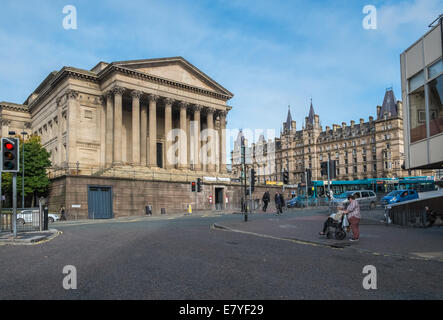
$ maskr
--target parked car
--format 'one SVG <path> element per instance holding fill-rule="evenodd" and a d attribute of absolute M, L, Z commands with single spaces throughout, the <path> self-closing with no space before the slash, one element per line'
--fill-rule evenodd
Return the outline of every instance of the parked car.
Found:
<path fill-rule="evenodd" d="M 353 195 L 355 196 L 355 200 L 361 205 L 359 206 L 368 206 L 371 210 L 375 209 L 377 201 L 377 197 L 375 193 L 373 191 L 367 190 L 358 190 L 354 191 L 348 191 L 336 196 L 332 199 L 331 203 L 336 206 L 341 204 L 342 205 L 346 206 L 348 204 L 349 200 L 348 201 L 348 196 Z"/>
<path fill-rule="evenodd" d="M 18 213 L 17 214 L 17 223 L 21 224 L 22 225 L 28 223 L 39 223 L 39 210 L 34 210 L 26 209 L 28 210 L 23 210 Z M 52 223 L 61 219 L 60 218 L 59 215 L 51 213 L 48 213 L 48 220 L 51 224 Z"/>
<path fill-rule="evenodd" d="M 414 190 L 410 189 L 406 190 L 395 190 L 391 192 L 381 199 L 381 205 L 385 205 L 402 202 L 412 200 L 418 199 L 419 197 L 418 192 Z"/>

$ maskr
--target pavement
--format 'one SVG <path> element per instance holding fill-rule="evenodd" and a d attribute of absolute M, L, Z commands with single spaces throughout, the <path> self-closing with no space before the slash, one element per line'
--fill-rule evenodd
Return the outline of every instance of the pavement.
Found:
<path fill-rule="evenodd" d="M 443 261 L 443 227 L 421 228 L 409 228 L 384 223 L 370 219 L 365 219 L 366 212 L 362 212 L 362 219 L 360 225 L 360 241 L 355 243 L 349 241 L 353 233 L 349 232 L 344 240 L 328 239 L 324 236 L 319 235 L 324 223 L 328 216 L 327 209 L 323 209 L 301 210 L 294 210 L 286 212 L 282 215 L 278 215 L 266 213 L 255 213 L 249 214 L 247 223 L 243 220 L 218 222 L 212 225 L 216 228 L 233 232 L 245 233 L 258 236 L 267 237 L 303 242 L 308 244 L 326 246 L 337 248 L 347 248 L 376 255 L 404 257 L 412 259 L 418 259 Z"/>

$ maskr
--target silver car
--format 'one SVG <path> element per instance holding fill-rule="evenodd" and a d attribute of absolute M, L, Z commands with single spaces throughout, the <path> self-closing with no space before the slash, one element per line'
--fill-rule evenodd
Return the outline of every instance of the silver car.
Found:
<path fill-rule="evenodd" d="M 352 195 L 355 196 L 355 200 L 358 201 L 359 205 L 362 207 L 370 208 L 371 210 L 375 209 L 377 201 L 377 197 L 376 195 L 373 191 L 369 190 L 356 190 L 354 191 L 348 191 L 334 197 L 332 200 L 333 205 L 338 206 L 336 205 L 341 205 L 345 206 L 349 203 L 348 196 Z"/>
<path fill-rule="evenodd" d="M 17 223 L 21 225 L 28 224 L 38 224 L 40 219 L 39 210 L 23 210 L 18 213 L 17 214 Z M 51 224 L 52 223 L 59 220 L 60 219 L 58 215 L 56 214 L 49 213 L 48 216 L 48 220 Z"/>

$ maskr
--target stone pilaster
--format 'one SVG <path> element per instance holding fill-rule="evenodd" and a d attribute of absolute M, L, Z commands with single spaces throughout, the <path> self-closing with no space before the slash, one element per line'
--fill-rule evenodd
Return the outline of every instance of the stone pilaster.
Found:
<path fill-rule="evenodd" d="M 160 96 L 154 95 L 149 95 L 149 152 L 148 156 L 149 162 L 149 167 L 157 167 L 157 102 Z"/>

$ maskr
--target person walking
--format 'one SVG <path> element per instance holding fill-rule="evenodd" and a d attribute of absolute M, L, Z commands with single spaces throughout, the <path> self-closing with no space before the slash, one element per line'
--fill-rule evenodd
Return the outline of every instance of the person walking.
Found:
<path fill-rule="evenodd" d="M 60 220 L 62 221 L 66 221 L 65 213 L 65 209 L 64 206 L 61 206 L 59 211 L 60 213 Z"/>
<path fill-rule="evenodd" d="M 278 215 L 283 213 L 282 208 L 282 197 L 280 193 L 278 192 L 276 192 L 274 197 L 276 209 L 277 210 L 276 214 Z"/>
<path fill-rule="evenodd" d="M 349 204 L 347 208 L 344 212 L 347 216 L 349 221 L 353 236 L 350 240 L 352 242 L 359 241 L 359 224 L 361 217 L 360 211 L 360 207 L 358 201 L 355 200 L 355 196 L 354 195 L 350 195 L 347 199 L 349 200 Z"/>
<path fill-rule="evenodd" d="M 268 189 L 264 194 L 262 198 L 263 204 L 263 211 L 266 212 L 268 205 L 268 204 L 270 201 L 270 195 Z"/>

